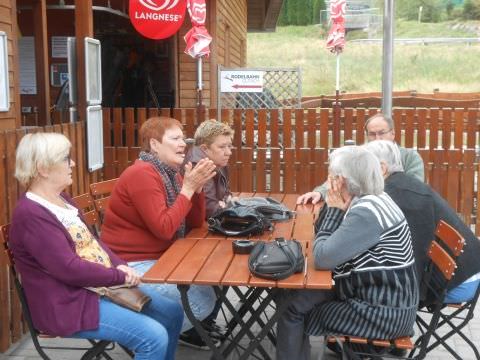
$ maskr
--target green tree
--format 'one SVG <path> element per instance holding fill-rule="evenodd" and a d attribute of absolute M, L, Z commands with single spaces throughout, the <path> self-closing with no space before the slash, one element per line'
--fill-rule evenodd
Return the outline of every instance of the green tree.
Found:
<path fill-rule="evenodd" d="M 404 0 L 396 2 L 397 8 L 397 16 L 409 20 L 417 20 L 419 17 L 420 6 L 422 8 L 421 21 L 426 22 L 436 22 L 440 21 L 445 10 L 446 10 L 447 0 Z"/>
<path fill-rule="evenodd" d="M 297 18 L 296 25 L 306 25 L 311 24 L 312 9 L 311 6 L 311 0 L 305 0 L 297 2 Z"/>
<path fill-rule="evenodd" d="M 296 25 L 297 23 L 297 14 L 298 4 L 298 0 L 289 0 L 285 3 L 287 4 L 287 8 L 288 24 L 291 25 Z"/>
<path fill-rule="evenodd" d="M 284 0 L 282 6 L 282 7 L 279 18 L 278 23 L 279 26 L 285 26 L 289 24 L 288 21 L 288 17 L 287 6 L 286 4 L 288 0 Z"/>
<path fill-rule="evenodd" d="M 464 2 L 463 11 L 463 15 L 464 19 L 470 20 L 471 19 L 476 19 L 476 20 L 480 19 L 480 0 L 467 0 Z"/>
<path fill-rule="evenodd" d="M 321 10 L 325 10 L 326 7 L 325 2 L 324 0 L 313 0 L 312 5 L 312 15 L 313 15 L 312 19 L 312 23 L 315 24 L 319 24 L 321 19 L 320 18 L 320 12 Z"/>

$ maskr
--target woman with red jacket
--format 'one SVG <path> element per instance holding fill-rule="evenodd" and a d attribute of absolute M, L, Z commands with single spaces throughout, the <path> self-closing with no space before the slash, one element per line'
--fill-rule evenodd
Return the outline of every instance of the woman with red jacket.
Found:
<path fill-rule="evenodd" d="M 101 237 L 119 257 L 126 261 L 138 272 L 143 275 L 176 239 L 185 236 L 189 229 L 201 226 L 205 218 L 205 197 L 202 190 L 205 183 L 215 175 L 215 165 L 210 159 L 201 159 L 194 168 L 189 162 L 185 167 L 185 174 L 183 179 L 179 172 L 184 161 L 186 145 L 181 123 L 170 117 L 155 117 L 147 120 L 140 129 L 139 136 L 142 148 L 139 158 L 134 164 L 126 169 L 119 178 L 112 193 L 102 229 Z M 191 286 L 188 293 L 192 310 L 197 319 L 202 320 L 212 312 L 216 298 L 212 286 Z M 181 303 L 180 294 L 175 284 L 140 284 L 141 288 L 155 289 L 158 293 Z M 182 342 L 197 348 L 207 348 L 197 333 L 190 332 L 179 337 Z M 185 316 L 183 327 L 184 331 L 193 327 Z"/>

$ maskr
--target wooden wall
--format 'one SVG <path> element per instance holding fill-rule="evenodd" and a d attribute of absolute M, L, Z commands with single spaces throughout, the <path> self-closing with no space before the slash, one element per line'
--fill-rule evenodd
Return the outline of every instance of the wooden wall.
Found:
<path fill-rule="evenodd" d="M 217 75 L 217 65 L 232 67 L 245 66 L 246 62 L 247 11 L 247 0 L 241 0 L 233 1 L 229 0 L 207 0 L 207 29 L 214 39 L 211 45 L 211 55 L 209 59 L 204 59 L 203 74 L 204 89 L 203 94 L 203 104 L 208 107 L 216 105 Z M 178 74 L 177 88 L 178 90 L 177 107 L 196 107 L 196 61 L 184 53 L 185 45 L 183 37 L 190 28 L 191 24 L 188 17 L 177 35 Z"/>
<path fill-rule="evenodd" d="M 10 108 L 8 112 L 0 112 L 0 130 L 5 129 L 14 129 L 20 126 L 20 103 L 18 93 L 19 73 L 17 59 L 18 50 L 17 43 L 16 7 L 16 0 L 0 0 L 0 31 L 7 33 L 8 45 L 8 62 L 9 74 L 10 96 Z"/>

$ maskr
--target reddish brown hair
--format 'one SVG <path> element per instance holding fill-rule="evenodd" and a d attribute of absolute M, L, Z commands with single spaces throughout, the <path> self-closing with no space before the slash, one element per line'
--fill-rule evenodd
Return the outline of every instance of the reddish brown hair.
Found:
<path fill-rule="evenodd" d="M 139 131 L 139 136 L 141 147 L 143 151 L 150 152 L 150 139 L 156 139 L 161 143 L 166 130 L 176 126 L 183 130 L 182 124 L 177 120 L 172 118 L 160 116 L 161 117 L 156 117 L 150 118 L 142 125 Z"/>

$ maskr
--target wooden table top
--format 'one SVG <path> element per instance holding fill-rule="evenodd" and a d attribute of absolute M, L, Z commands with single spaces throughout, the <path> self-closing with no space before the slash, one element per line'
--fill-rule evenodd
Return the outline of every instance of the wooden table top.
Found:
<path fill-rule="evenodd" d="M 201 228 L 193 229 L 185 238 L 177 239 L 148 272 L 144 274 L 142 281 L 146 283 L 160 283 L 239 286 L 272 287 L 299 289 L 303 288 L 316 289 L 332 289 L 332 276 L 330 271 L 315 270 L 312 253 L 314 232 L 313 226 L 314 220 L 320 206 L 304 205 L 296 206 L 297 194 L 290 194 L 240 193 L 239 197 L 264 196 L 269 196 L 281 201 L 289 208 L 296 211 L 296 215 L 291 221 L 274 223 L 274 229 L 265 233 L 261 236 L 251 237 L 250 240 L 272 240 L 277 237 L 294 238 L 301 242 L 306 258 L 305 272 L 295 274 L 281 281 L 270 281 L 253 276 L 250 272 L 248 266 L 248 255 L 234 254 L 232 248 L 232 242 L 236 238 L 227 238 L 220 234 L 209 233 L 206 222 Z"/>

